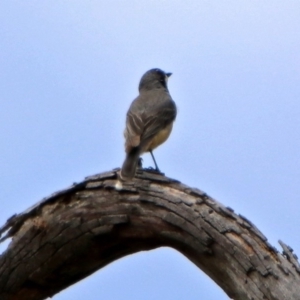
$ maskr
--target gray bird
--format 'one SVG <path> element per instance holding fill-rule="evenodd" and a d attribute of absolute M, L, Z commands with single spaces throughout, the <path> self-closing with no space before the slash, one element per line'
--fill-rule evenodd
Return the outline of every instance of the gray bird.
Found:
<path fill-rule="evenodd" d="M 132 103 L 127 113 L 126 122 L 126 127 L 124 132 L 125 140 L 125 147 L 126 157 L 121 169 L 120 176 L 122 180 L 129 180 L 133 178 L 138 164 L 140 155 L 146 152 L 150 152 L 154 162 L 157 171 L 159 171 L 158 167 L 152 152 L 156 148 L 167 140 L 171 132 L 174 121 L 177 113 L 176 106 L 169 93 L 167 86 L 167 82 L 172 73 L 166 73 L 158 68 L 147 71 L 142 77 L 139 84 L 139 95 Z"/>

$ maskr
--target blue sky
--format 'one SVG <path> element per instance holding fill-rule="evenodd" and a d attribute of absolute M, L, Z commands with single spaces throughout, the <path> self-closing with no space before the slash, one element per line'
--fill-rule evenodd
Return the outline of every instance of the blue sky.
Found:
<path fill-rule="evenodd" d="M 167 175 L 193 187 L 197 187 L 249 219 L 266 235 L 271 243 L 278 248 L 277 239 L 282 239 L 300 255 L 299 225 L 300 165 L 299 153 L 300 145 L 300 21 L 300 1 L 293 0 L 285 1 L 175 1 L 168 0 L 130 1 L 2 1 L 0 5 L 0 87 L 1 91 L 0 130 L 1 145 L 0 165 L 1 199 L 0 224 L 13 214 L 21 212 L 45 196 L 87 176 L 120 166 L 124 158 L 123 133 L 126 112 L 131 102 L 137 95 L 138 82 L 143 73 L 154 66 L 173 73 L 169 81 L 169 90 L 178 107 L 178 116 L 170 139 L 154 152 L 159 166 Z M 164 248 L 127 257 L 111 264 L 90 277 L 55 296 L 56 300 L 103 299 L 210 299 L 229 299 L 209 278 L 178 252 Z M 150 155 L 144 155 L 144 166 L 152 165 Z"/>

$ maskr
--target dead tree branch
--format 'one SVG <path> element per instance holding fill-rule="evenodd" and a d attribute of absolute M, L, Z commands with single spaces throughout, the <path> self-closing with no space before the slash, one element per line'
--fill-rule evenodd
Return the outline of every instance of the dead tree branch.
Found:
<path fill-rule="evenodd" d="M 11 236 L 12 240 L 8 248 L 0 257 L 0 300 L 40 300 L 52 296 L 65 288 L 86 277 L 108 264 L 126 255 L 140 251 L 153 249 L 163 246 L 168 246 L 176 249 L 192 261 L 218 284 L 234 300 L 258 299 L 280 300 L 287 299 L 300 299 L 300 267 L 296 256 L 292 253 L 292 249 L 282 242 L 283 254 L 278 253 L 267 241 L 264 235 L 245 217 L 235 214 L 232 209 L 225 207 L 198 189 L 194 189 L 162 175 L 143 171 L 139 172 L 132 183 L 124 183 L 122 190 L 115 190 L 117 179 L 116 170 L 87 178 L 82 182 L 52 195 L 21 214 L 12 216 L 0 230 L 3 240 Z"/>

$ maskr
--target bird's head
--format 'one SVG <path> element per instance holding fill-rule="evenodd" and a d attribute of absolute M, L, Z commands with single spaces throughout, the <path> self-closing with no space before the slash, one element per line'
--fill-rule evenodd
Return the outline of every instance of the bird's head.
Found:
<path fill-rule="evenodd" d="M 160 88 L 164 88 L 167 89 L 167 84 L 168 78 L 173 74 L 171 73 L 167 73 L 158 68 L 154 68 L 146 72 L 142 77 L 140 81 L 139 88 L 140 92 L 142 90 L 148 90 Z"/>

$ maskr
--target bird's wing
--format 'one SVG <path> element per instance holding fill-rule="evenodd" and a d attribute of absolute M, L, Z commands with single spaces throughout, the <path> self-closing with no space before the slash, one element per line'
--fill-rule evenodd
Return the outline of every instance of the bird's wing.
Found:
<path fill-rule="evenodd" d="M 165 101 L 156 107 L 150 112 L 146 114 L 146 116 L 144 120 L 144 130 L 141 137 L 141 140 L 147 140 L 152 137 L 156 135 L 159 131 L 163 129 L 174 121 L 176 116 L 176 106 L 173 100 L 172 101 L 171 97 L 169 101 Z"/>
<path fill-rule="evenodd" d="M 167 93 L 160 93 L 160 96 L 156 95 L 152 95 L 157 97 L 161 97 L 161 99 L 157 98 L 155 102 L 154 99 L 148 99 L 148 101 L 144 100 L 141 95 L 135 100 L 133 102 L 127 114 L 126 128 L 124 133 L 126 141 L 125 145 L 127 153 L 133 147 L 139 146 L 141 142 L 146 141 L 156 135 L 159 131 L 163 129 L 172 122 L 173 122 L 176 116 L 176 106 L 174 102 L 171 98 Z"/>
<path fill-rule="evenodd" d="M 125 148 L 126 152 L 128 152 L 134 147 L 135 147 L 139 146 L 142 133 L 144 129 L 143 113 L 142 111 L 138 109 L 137 104 L 139 102 L 138 99 L 134 100 L 129 109 L 127 113 L 126 120 L 126 127 L 124 132 L 125 140 Z"/>

